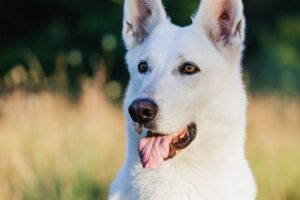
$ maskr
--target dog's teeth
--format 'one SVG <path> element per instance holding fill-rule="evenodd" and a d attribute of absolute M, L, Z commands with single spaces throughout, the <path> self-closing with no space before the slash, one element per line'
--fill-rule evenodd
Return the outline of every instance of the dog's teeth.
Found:
<path fill-rule="evenodd" d="M 139 123 L 135 123 L 134 128 L 135 126 L 135 131 L 139 134 L 141 134 L 142 130 L 142 125 Z"/>

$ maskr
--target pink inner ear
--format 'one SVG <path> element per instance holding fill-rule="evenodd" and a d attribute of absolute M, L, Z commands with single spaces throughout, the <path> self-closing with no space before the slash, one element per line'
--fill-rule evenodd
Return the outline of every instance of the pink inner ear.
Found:
<path fill-rule="evenodd" d="M 219 33 L 217 39 L 217 41 L 221 41 L 220 40 L 224 41 L 224 44 L 228 44 L 232 35 L 232 29 L 234 22 L 234 15 L 233 11 L 232 4 L 231 0 L 224 0 L 217 11 L 218 21 L 219 29 Z"/>
<path fill-rule="evenodd" d="M 147 19 L 148 21 L 152 14 L 152 10 L 151 9 L 145 0 L 138 0 L 137 3 L 137 10 L 139 11 L 138 14 L 136 23 L 137 27 L 135 31 L 134 29 L 134 35 L 139 42 L 142 42 L 148 35 L 149 34 L 146 29 L 147 23 Z"/>
<path fill-rule="evenodd" d="M 242 0 L 201 0 L 200 8 L 197 14 L 196 19 L 200 24 L 214 44 L 221 46 L 240 47 L 244 39 L 244 24 L 243 7 Z"/>

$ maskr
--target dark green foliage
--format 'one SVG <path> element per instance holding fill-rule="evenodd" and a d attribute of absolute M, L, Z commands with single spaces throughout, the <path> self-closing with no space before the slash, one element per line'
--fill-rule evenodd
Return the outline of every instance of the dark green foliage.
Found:
<path fill-rule="evenodd" d="M 9 78 L 4 79 L 5 76 L 9 76 L 10 70 L 16 66 L 21 64 L 25 71 L 29 72 L 35 64 L 31 64 L 37 62 L 40 67 L 39 74 L 41 80 L 47 80 L 48 86 L 54 89 L 61 86 L 56 81 L 48 78 L 64 71 L 67 75 L 68 88 L 72 91 L 78 91 L 78 83 L 83 73 L 91 77 L 101 67 L 106 66 L 107 80 L 118 80 L 123 86 L 127 82 L 128 76 L 124 62 L 124 47 L 121 38 L 121 32 L 123 4 L 122 0 L 92 0 L 88 1 L 70 0 L 15 0 L 1 2 L 0 11 L 1 15 L 0 48 L 0 78 L 0 91 L 2 92 L 12 84 Z M 300 90 L 300 0 L 281 1 L 261 0 L 259 1 L 244 1 L 247 20 L 247 36 L 244 66 L 250 75 L 250 86 L 255 91 L 277 90 L 289 94 L 297 94 Z M 165 0 L 164 3 L 172 21 L 180 25 L 186 25 L 191 22 L 190 15 L 196 11 L 199 4 L 198 0 L 187 0 L 183 1 Z M 30 77 L 25 80 L 28 86 Z M 58 64 L 59 60 L 63 63 Z"/>

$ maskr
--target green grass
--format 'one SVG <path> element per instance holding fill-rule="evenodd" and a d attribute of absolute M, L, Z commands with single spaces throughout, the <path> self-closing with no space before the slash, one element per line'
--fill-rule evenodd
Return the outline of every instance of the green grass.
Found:
<path fill-rule="evenodd" d="M 84 88 L 82 96 L 78 104 L 71 103 L 65 98 L 59 95 L 48 92 L 44 92 L 36 95 L 27 95 L 17 91 L 4 99 L 0 99 L 0 200 L 105 200 L 109 185 L 123 161 L 125 148 L 124 140 L 124 121 L 122 117 L 121 108 L 114 106 L 108 102 L 101 91 L 92 83 L 87 83 Z M 296 100 L 282 100 L 275 96 L 250 98 L 247 149 L 247 153 L 257 181 L 259 192 L 258 200 L 300 200 L 300 195 L 300 133 L 300 103 Z"/>

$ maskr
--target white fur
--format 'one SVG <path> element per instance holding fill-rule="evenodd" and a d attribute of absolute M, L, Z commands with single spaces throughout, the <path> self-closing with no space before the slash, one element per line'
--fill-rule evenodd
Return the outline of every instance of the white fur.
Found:
<path fill-rule="evenodd" d="M 187 27 L 179 27 L 170 23 L 165 14 L 162 14 L 155 20 L 149 18 L 151 26 L 146 27 L 149 34 L 144 41 L 135 40 L 133 32 L 135 30 L 134 17 L 138 11 L 129 12 L 137 0 L 125 0 L 124 28 L 123 35 L 128 51 L 126 58 L 131 76 L 124 104 L 124 111 L 127 121 L 127 142 L 126 161 L 110 189 L 109 200 L 254 200 L 256 195 L 255 183 L 244 154 L 245 127 L 246 121 L 246 96 L 243 85 L 240 66 L 241 52 L 243 48 L 244 32 L 244 20 L 241 0 L 236 0 L 203 0 L 198 13 L 194 19 L 193 24 Z M 143 137 L 136 134 L 134 130 L 133 123 L 128 113 L 128 107 L 133 100 L 142 97 L 153 98 L 159 107 L 157 126 L 160 132 L 169 134 L 174 133 L 191 122 L 195 122 L 197 126 L 197 135 L 194 141 L 185 149 L 172 159 L 165 161 L 159 169 L 143 169 L 139 159 L 137 147 L 139 140 Z M 233 4 L 234 18 L 233 28 L 240 19 L 242 23 L 241 33 L 231 37 L 229 44 L 224 44 L 211 38 L 218 34 L 218 24 L 213 13 L 218 14 L 219 4 L 225 1 L 229 1 Z M 182 61 L 192 61 L 198 65 L 201 70 L 200 73 L 190 76 L 181 75 L 177 70 Z M 145 74 L 140 74 L 137 69 L 140 60 L 147 60 L 152 71 Z M 154 9 L 160 9 L 155 13 L 163 13 L 160 0 L 145 0 Z M 132 25 L 131 29 L 127 28 L 128 23 Z M 206 3 L 211 1 L 215 4 Z"/>

